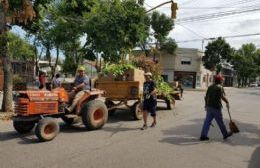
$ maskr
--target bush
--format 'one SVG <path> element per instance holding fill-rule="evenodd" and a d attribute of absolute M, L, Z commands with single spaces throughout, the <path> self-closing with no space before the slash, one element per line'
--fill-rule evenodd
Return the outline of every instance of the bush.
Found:
<path fill-rule="evenodd" d="M 166 98 L 171 101 L 172 101 L 173 98 L 172 98 L 171 94 L 175 92 L 174 91 L 172 87 L 167 83 L 164 80 L 163 82 L 163 78 L 160 76 L 155 76 L 154 79 L 155 77 L 155 81 L 157 85 L 157 94 L 160 96 L 162 96 Z"/>
<path fill-rule="evenodd" d="M 14 74 L 13 77 L 13 83 L 14 85 L 19 83 L 23 83 L 24 82 L 21 76 L 17 74 Z"/>
<path fill-rule="evenodd" d="M 127 72 L 127 70 L 136 68 L 135 66 L 130 63 L 125 63 L 111 64 L 107 63 L 103 69 L 103 73 L 106 74 L 112 74 L 116 79 L 122 76 L 122 74 L 123 76 L 126 70 Z"/>

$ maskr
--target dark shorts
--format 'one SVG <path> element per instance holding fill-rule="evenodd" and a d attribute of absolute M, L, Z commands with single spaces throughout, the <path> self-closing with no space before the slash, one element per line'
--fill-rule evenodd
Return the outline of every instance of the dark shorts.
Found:
<path fill-rule="evenodd" d="M 143 105 L 143 110 L 148 112 L 152 115 L 150 116 L 156 116 L 156 110 L 157 102 L 154 100 L 144 100 Z"/>

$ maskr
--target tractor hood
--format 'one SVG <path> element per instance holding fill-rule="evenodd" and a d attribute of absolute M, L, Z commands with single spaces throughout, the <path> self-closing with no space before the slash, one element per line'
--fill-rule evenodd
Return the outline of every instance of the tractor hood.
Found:
<path fill-rule="evenodd" d="M 29 98 L 30 101 L 56 101 L 60 98 L 59 97 L 58 93 L 50 92 L 52 91 L 42 90 L 35 90 L 33 91 L 20 91 L 18 92 L 20 96 L 25 97 L 25 96 Z"/>

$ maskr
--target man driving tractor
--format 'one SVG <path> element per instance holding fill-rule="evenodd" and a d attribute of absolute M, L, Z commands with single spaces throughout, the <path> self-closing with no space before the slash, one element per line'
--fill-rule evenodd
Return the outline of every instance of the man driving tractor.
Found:
<path fill-rule="evenodd" d="M 70 94 L 70 99 L 72 99 L 73 100 L 71 105 L 70 106 L 66 108 L 69 113 L 73 111 L 75 108 L 79 100 L 81 99 L 85 92 L 89 91 L 90 89 L 89 78 L 85 73 L 85 68 L 82 66 L 78 68 L 78 74 L 75 78 L 74 82 L 74 86 L 71 93 Z"/>

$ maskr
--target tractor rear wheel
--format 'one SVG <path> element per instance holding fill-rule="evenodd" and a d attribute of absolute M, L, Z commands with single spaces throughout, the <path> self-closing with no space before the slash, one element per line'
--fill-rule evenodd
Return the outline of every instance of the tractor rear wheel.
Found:
<path fill-rule="evenodd" d="M 40 120 L 37 125 L 35 131 L 36 136 L 38 137 L 40 141 L 49 141 L 55 138 L 56 136 L 59 132 L 59 125 L 57 121 L 55 119 L 51 118 L 44 118 Z"/>
<path fill-rule="evenodd" d="M 13 121 L 13 126 L 18 133 L 23 134 L 30 132 L 34 127 L 35 126 L 35 122 L 31 122 L 17 121 Z"/>
<path fill-rule="evenodd" d="M 93 100 L 88 102 L 87 102 L 84 106 L 81 111 L 82 119 L 83 123 L 87 129 L 92 130 L 98 129 L 103 127 L 106 122 L 107 122 L 108 116 L 108 111 L 106 106 L 102 101 L 98 100 Z"/>
<path fill-rule="evenodd" d="M 140 102 L 135 102 L 133 106 L 131 107 L 131 111 L 133 116 L 135 120 L 141 120 L 143 117 L 143 112 L 141 106 L 142 106 Z"/>

